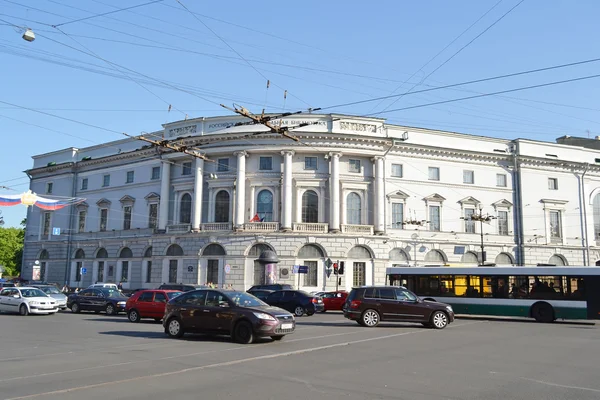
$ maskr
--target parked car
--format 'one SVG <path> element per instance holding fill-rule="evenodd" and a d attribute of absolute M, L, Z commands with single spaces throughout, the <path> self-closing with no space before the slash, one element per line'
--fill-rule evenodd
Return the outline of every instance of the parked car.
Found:
<path fill-rule="evenodd" d="M 324 306 L 323 312 L 330 310 L 334 310 L 337 311 L 342 310 L 344 304 L 348 295 L 347 291 L 336 291 L 332 292 L 326 292 L 318 296 L 322 298 Z"/>
<path fill-rule="evenodd" d="M 343 309 L 345 318 L 357 321 L 360 325 L 368 327 L 375 327 L 382 321 L 416 322 L 435 329 L 443 329 L 450 323 L 454 321 L 454 313 L 452 307 L 447 304 L 436 302 L 423 301 L 415 294 L 403 287 L 382 287 L 366 286 L 352 289 L 346 300 Z"/>
<path fill-rule="evenodd" d="M 267 296 L 274 291 L 272 290 L 257 289 L 253 290 L 248 290 L 247 292 L 258 298 L 263 301 L 265 301 Z"/>
<path fill-rule="evenodd" d="M 119 288 L 117 284 L 111 283 L 97 283 L 89 286 L 88 285 L 88 289 L 97 288 L 95 289 L 109 288 L 107 289 L 119 290 Z"/>
<path fill-rule="evenodd" d="M 78 313 L 82 311 L 91 311 L 100 312 L 104 311 L 108 315 L 114 315 L 125 311 L 126 303 L 128 298 L 122 295 L 120 291 L 109 288 L 90 288 L 81 291 L 75 294 L 71 294 L 68 298 L 67 303 L 67 307 L 70 308 L 73 313 Z"/>
<path fill-rule="evenodd" d="M 294 286 L 287 284 L 262 284 L 260 285 L 255 285 L 251 287 L 251 288 L 247 290 L 249 292 L 257 290 L 268 290 L 272 291 L 283 290 L 294 290 Z"/>
<path fill-rule="evenodd" d="M 268 295 L 265 301 L 269 305 L 278 307 L 294 313 L 298 317 L 305 315 L 312 316 L 315 312 L 321 312 L 325 309 L 321 298 L 312 295 L 304 291 L 296 290 L 279 290 Z"/>
<path fill-rule="evenodd" d="M 209 287 L 204 285 L 184 284 L 161 284 L 158 289 L 161 290 L 173 290 L 177 291 L 184 292 L 201 289 L 208 289 Z"/>
<path fill-rule="evenodd" d="M 0 290 L 0 311 L 6 312 L 17 313 L 23 316 L 31 314 L 55 314 L 58 310 L 58 306 L 56 300 L 52 298 L 37 288 L 31 287 L 11 287 Z"/>
<path fill-rule="evenodd" d="M 15 287 L 16 285 L 12 282 L 0 282 L 0 289 L 11 287 Z"/>
<path fill-rule="evenodd" d="M 179 338 L 188 332 L 216 334 L 223 334 L 231 336 L 233 340 L 245 344 L 251 343 L 258 337 L 270 337 L 274 340 L 281 340 L 285 335 L 295 332 L 295 319 L 293 315 L 279 308 L 269 306 L 257 298 L 245 292 L 213 289 L 204 289 L 184 293 L 169 301 L 166 306 L 163 324 L 165 331 L 170 337 Z"/>
<path fill-rule="evenodd" d="M 143 318 L 152 318 L 156 321 L 160 321 L 163 317 L 165 313 L 165 308 L 168 301 L 181 294 L 183 292 L 168 290 L 141 290 L 136 292 L 127 300 L 126 307 L 128 318 L 131 322 L 138 322 Z"/>
<path fill-rule="evenodd" d="M 31 285 L 31 286 L 39 289 L 49 296 L 55 299 L 60 310 L 67 310 L 67 296 L 58 289 L 55 285 L 47 284 L 43 284 L 37 285 Z"/>

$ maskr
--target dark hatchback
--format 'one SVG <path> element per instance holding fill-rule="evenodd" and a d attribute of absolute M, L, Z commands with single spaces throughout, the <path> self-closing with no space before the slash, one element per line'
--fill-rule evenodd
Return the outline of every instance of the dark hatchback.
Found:
<path fill-rule="evenodd" d="M 208 289 L 209 287 L 204 285 L 184 284 L 163 284 L 159 286 L 158 290 L 172 290 L 182 292 L 186 292 L 201 289 Z"/>
<path fill-rule="evenodd" d="M 444 303 L 424 301 L 407 289 L 402 287 L 377 287 L 370 286 L 354 288 L 349 294 L 343 307 L 344 316 L 349 319 L 357 321 L 361 326 L 374 327 L 378 325 L 380 321 L 413 322 L 420 323 L 427 327 L 438 329 L 443 329 L 450 323 L 454 321 L 454 313 L 450 305 Z"/>
<path fill-rule="evenodd" d="M 271 293 L 267 296 L 265 302 L 270 305 L 282 308 L 293 313 L 298 317 L 302 316 L 305 314 L 310 316 L 317 312 L 322 312 L 324 309 L 324 304 L 321 297 L 315 296 L 306 292 L 298 290 L 280 290 Z"/>
<path fill-rule="evenodd" d="M 167 303 L 163 320 L 164 332 L 171 337 L 180 338 L 186 333 L 200 333 L 229 335 L 237 342 L 245 344 L 252 343 L 257 337 L 270 337 L 274 340 L 281 340 L 285 335 L 295 332 L 295 319 L 293 315 L 279 308 L 272 307 L 248 293 L 236 291 L 213 289 L 202 289 L 181 294 Z"/>
<path fill-rule="evenodd" d="M 91 311 L 100 312 L 104 311 L 108 315 L 114 315 L 120 312 L 125 312 L 126 304 L 128 297 L 124 296 L 120 291 L 109 288 L 88 288 L 75 294 L 71 294 L 67 300 L 67 307 L 70 308 L 73 313 L 78 313 L 81 311 Z"/>

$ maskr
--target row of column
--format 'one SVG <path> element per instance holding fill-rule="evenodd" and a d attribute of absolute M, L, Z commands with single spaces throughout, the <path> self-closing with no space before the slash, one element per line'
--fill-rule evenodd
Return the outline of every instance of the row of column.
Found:
<path fill-rule="evenodd" d="M 281 224 L 284 231 L 292 231 L 293 213 L 293 187 L 292 162 L 295 151 L 289 150 L 281 152 L 283 159 L 282 206 L 282 219 Z M 340 160 L 342 153 L 330 153 L 330 231 L 334 233 L 340 232 L 341 225 L 340 220 Z M 375 201 L 374 228 L 375 233 L 383 233 L 385 229 L 385 196 L 384 157 L 379 156 L 373 158 L 375 179 L 374 184 Z M 235 193 L 235 202 L 234 225 L 238 228 L 243 227 L 245 221 L 246 194 L 245 190 L 246 172 L 246 158 L 248 154 L 245 150 L 233 153 L 237 158 L 237 175 Z M 192 229 L 199 229 L 201 224 L 204 159 L 196 158 L 195 162 L 194 197 L 192 213 Z M 170 186 L 171 165 L 170 161 L 163 161 L 162 167 L 159 218 L 158 225 L 159 229 L 166 229 L 169 209 Z"/>

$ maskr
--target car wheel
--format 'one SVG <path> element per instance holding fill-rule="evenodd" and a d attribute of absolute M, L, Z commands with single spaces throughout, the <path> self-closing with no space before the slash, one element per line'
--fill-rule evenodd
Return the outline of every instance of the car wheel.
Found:
<path fill-rule="evenodd" d="M 435 311 L 432 315 L 430 321 L 432 327 L 436 329 L 444 329 L 448 324 L 448 319 L 447 314 L 441 311 Z"/>
<path fill-rule="evenodd" d="M 78 303 L 73 303 L 71 307 L 71 311 L 74 313 L 79 313 L 81 311 L 79 306 Z"/>
<path fill-rule="evenodd" d="M 21 316 L 25 316 L 29 315 L 29 311 L 27 306 L 24 304 L 22 304 L 19 309 L 19 313 Z"/>
<path fill-rule="evenodd" d="M 378 312 L 377 311 L 372 309 L 368 309 L 363 312 L 361 316 L 361 321 L 364 326 L 369 327 L 374 327 L 378 325 L 380 321 L 380 316 Z"/>
<path fill-rule="evenodd" d="M 166 329 L 167 334 L 171 337 L 174 338 L 180 338 L 184 335 L 184 331 L 181 322 L 178 318 L 172 318 L 168 323 Z"/>
<path fill-rule="evenodd" d="M 296 306 L 294 310 L 294 314 L 298 317 L 300 317 L 304 315 L 305 311 L 304 307 L 303 307 L 299 305 L 297 306 Z"/>
<path fill-rule="evenodd" d="M 271 338 L 275 341 L 280 341 L 285 337 L 283 336 L 271 336 Z"/>
<path fill-rule="evenodd" d="M 531 311 L 531 315 L 537 322 L 541 322 L 546 323 L 552 322 L 555 320 L 553 307 L 547 303 L 541 302 L 533 305 Z"/>
<path fill-rule="evenodd" d="M 109 315 L 114 315 L 115 313 L 115 308 L 112 304 L 108 304 L 106 307 L 106 314 Z"/>
<path fill-rule="evenodd" d="M 237 323 L 234 329 L 234 340 L 239 343 L 244 344 L 250 344 L 254 341 L 254 336 L 253 329 L 250 323 L 245 321 L 241 321 Z"/>
<path fill-rule="evenodd" d="M 140 321 L 141 319 L 140 315 L 138 311 L 134 309 L 131 309 L 128 313 L 128 319 L 132 322 L 136 323 Z"/>

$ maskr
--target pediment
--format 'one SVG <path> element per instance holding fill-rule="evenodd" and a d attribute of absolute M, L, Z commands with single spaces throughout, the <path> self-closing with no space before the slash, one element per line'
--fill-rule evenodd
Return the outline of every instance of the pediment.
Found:
<path fill-rule="evenodd" d="M 406 199 L 410 197 L 409 195 L 402 191 L 399 190 L 397 191 L 387 195 L 388 198 L 402 199 Z"/>
<path fill-rule="evenodd" d="M 475 198 L 471 196 L 469 196 L 467 197 L 462 199 L 458 201 L 458 203 L 463 204 L 472 204 L 476 205 L 480 204 L 480 201 Z"/>
<path fill-rule="evenodd" d="M 124 204 L 131 204 L 135 202 L 135 198 L 132 197 L 128 195 L 124 195 L 120 200 L 121 203 Z"/>
<path fill-rule="evenodd" d="M 105 198 L 103 198 L 99 200 L 95 203 L 100 207 L 103 208 L 109 208 L 112 203 L 111 201 Z"/>
<path fill-rule="evenodd" d="M 154 192 L 151 192 L 143 198 L 147 201 L 156 201 L 160 200 L 160 196 L 158 193 Z"/>
<path fill-rule="evenodd" d="M 436 193 L 435 193 L 423 198 L 423 200 L 431 202 L 442 202 L 446 200 L 444 197 Z"/>
<path fill-rule="evenodd" d="M 514 205 L 511 202 L 505 199 L 500 199 L 502 200 L 497 201 L 491 204 L 495 207 L 497 208 L 499 207 L 510 208 Z"/>
<path fill-rule="evenodd" d="M 89 204 L 87 202 L 83 202 L 76 205 L 76 208 L 81 211 L 82 210 L 87 210 L 89 208 Z"/>
<path fill-rule="evenodd" d="M 564 205 L 568 203 L 568 201 L 567 200 L 549 199 L 541 199 L 540 202 L 551 205 Z"/>

